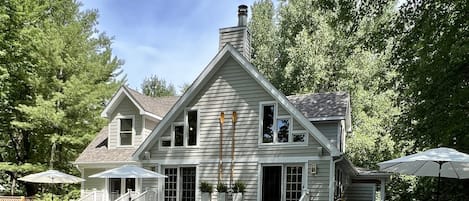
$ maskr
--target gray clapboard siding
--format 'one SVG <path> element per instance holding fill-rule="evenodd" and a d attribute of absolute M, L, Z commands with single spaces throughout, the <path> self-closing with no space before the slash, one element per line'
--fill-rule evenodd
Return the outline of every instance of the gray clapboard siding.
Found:
<path fill-rule="evenodd" d="M 142 118 L 137 107 L 133 104 L 129 98 L 125 97 L 116 108 L 116 109 L 111 116 L 111 120 L 109 124 L 109 139 L 108 143 L 109 149 L 118 148 L 119 146 L 119 129 L 120 131 L 119 124 L 119 116 L 125 116 L 134 115 L 134 125 L 135 131 L 133 139 L 133 143 L 136 147 L 142 140 Z"/>
<path fill-rule="evenodd" d="M 218 166 L 220 131 L 219 117 L 221 112 L 225 112 L 225 123 L 223 127 L 223 145 L 224 161 L 230 160 L 233 126 L 231 120 L 232 112 L 236 110 L 238 118 L 236 125 L 235 140 L 236 144 L 235 155 L 235 180 L 241 180 L 247 183 L 247 191 L 245 195 L 245 200 L 257 200 L 258 180 L 258 163 L 251 160 L 256 159 L 279 157 L 302 157 L 319 156 L 317 148 L 321 146 L 311 135 L 307 144 L 293 146 L 271 145 L 259 145 L 259 102 L 275 100 L 232 59 L 228 59 L 219 70 L 189 104 L 187 108 L 197 109 L 199 113 L 199 127 L 198 133 L 199 143 L 197 147 L 182 148 L 184 147 L 158 149 L 158 142 L 150 149 L 152 160 L 200 160 L 198 167 L 199 180 L 216 184 L 218 176 Z M 324 161 L 310 161 L 318 164 L 319 174 L 314 176 L 310 175 L 308 183 L 312 193 L 316 195 L 315 200 L 328 200 L 329 172 L 329 160 Z M 230 163 L 224 163 L 224 175 L 223 180 L 226 184 L 229 180 Z M 293 131 L 305 131 L 305 129 L 293 118 Z M 278 115 L 291 116 L 287 111 L 278 104 Z M 182 111 L 177 117 L 175 122 L 184 122 L 184 115 Z M 162 132 L 162 136 L 171 136 L 171 125 L 166 130 Z"/>
<path fill-rule="evenodd" d="M 105 179 L 101 178 L 90 178 L 89 176 L 106 170 L 102 168 L 92 168 L 94 169 L 85 168 L 84 171 L 84 178 L 86 181 L 83 186 L 82 186 L 84 190 L 91 190 L 95 189 L 100 190 L 105 189 Z"/>
<path fill-rule="evenodd" d="M 375 196 L 376 188 L 375 184 L 371 183 L 372 184 L 362 183 L 363 184 L 358 183 L 354 183 L 354 184 L 348 187 L 346 191 L 346 195 L 345 196 L 347 201 L 371 201 L 375 200 Z"/>
<path fill-rule="evenodd" d="M 331 121 L 327 122 L 315 122 L 313 123 L 323 134 L 329 141 L 339 149 L 339 140 L 338 135 L 340 131 L 340 121 Z"/>
<path fill-rule="evenodd" d="M 317 173 L 318 174 L 314 175 L 310 172 L 312 171 L 308 171 L 308 188 L 310 191 L 310 200 L 324 200 L 324 201 L 328 200 L 329 196 L 329 181 L 330 165 L 330 161 L 328 160 L 322 160 L 320 161 L 309 161 L 308 164 L 310 168 L 315 164 L 316 164 L 317 169 Z"/>

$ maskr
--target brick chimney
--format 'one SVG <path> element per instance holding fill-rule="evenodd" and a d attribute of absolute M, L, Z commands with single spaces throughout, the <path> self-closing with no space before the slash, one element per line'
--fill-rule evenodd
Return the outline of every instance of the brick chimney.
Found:
<path fill-rule="evenodd" d="M 220 35 L 219 46 L 219 51 L 228 43 L 238 50 L 244 57 L 250 61 L 251 57 L 251 52 L 250 35 L 249 31 L 247 27 L 247 20 L 248 6 L 244 5 L 240 5 L 238 8 L 238 26 L 234 27 L 221 28 L 219 31 Z"/>

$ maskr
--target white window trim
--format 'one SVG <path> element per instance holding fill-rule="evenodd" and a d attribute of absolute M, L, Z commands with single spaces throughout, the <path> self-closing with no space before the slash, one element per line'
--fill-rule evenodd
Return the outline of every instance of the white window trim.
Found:
<path fill-rule="evenodd" d="M 135 115 L 118 115 L 120 116 L 116 116 L 117 124 L 117 147 L 130 147 L 134 146 L 135 140 L 136 131 L 135 126 Z M 121 119 L 132 119 L 132 130 L 131 137 L 132 143 L 129 145 L 121 145 L 121 138 L 120 134 L 121 130 Z"/>
<path fill-rule="evenodd" d="M 185 138 L 183 147 L 190 148 L 199 147 L 200 141 L 200 112 L 198 108 L 185 108 L 184 113 L 184 138 Z M 188 145 L 189 137 L 189 131 L 188 112 L 191 111 L 196 111 L 197 113 L 197 120 L 196 139 L 196 145 Z"/>
<path fill-rule="evenodd" d="M 287 167 L 297 166 L 301 166 L 302 168 L 302 192 L 308 184 L 307 182 L 308 174 L 307 176 L 308 170 L 308 164 L 307 160 L 306 162 L 292 163 L 258 163 L 258 179 L 259 183 L 258 188 L 258 200 L 262 200 L 263 179 L 264 175 L 263 174 L 263 167 L 276 166 L 280 166 L 281 168 L 281 200 L 285 200 L 286 196 L 286 190 L 287 176 L 286 178 L 287 171 Z"/>
<path fill-rule="evenodd" d="M 176 186 L 176 195 L 177 199 L 175 200 L 180 200 L 181 196 L 182 186 L 182 173 L 181 169 L 185 167 L 194 167 L 196 172 L 195 174 L 196 179 L 195 182 L 195 197 L 197 198 L 199 195 L 199 184 L 200 180 L 199 175 L 200 177 L 199 170 L 199 166 L 196 164 L 173 165 L 167 165 L 161 164 L 160 163 L 159 168 L 160 169 L 162 174 L 164 174 L 165 169 L 173 168 L 177 169 L 176 180 L 177 185 Z M 165 183 L 164 179 L 162 179 L 161 186 L 161 193 L 160 197 L 163 201 L 164 199 L 164 187 Z"/>
<path fill-rule="evenodd" d="M 173 122 L 171 126 L 171 147 L 176 148 L 184 147 L 184 142 L 186 138 L 185 133 L 183 136 L 183 146 L 176 146 L 175 143 L 176 139 L 175 141 L 175 127 L 177 126 L 181 126 L 185 127 L 184 124 L 184 122 Z M 166 148 L 170 148 L 168 147 L 163 147 Z"/>
<path fill-rule="evenodd" d="M 289 115 L 278 115 L 278 106 L 277 102 L 273 101 L 261 101 L 263 102 L 259 102 L 259 128 L 258 135 L 259 137 L 258 142 L 258 146 L 260 147 L 279 146 L 286 146 L 284 147 L 293 146 L 303 146 L 308 145 L 308 132 L 305 130 L 295 130 L 294 127 L 294 120 L 293 116 Z M 273 138 L 274 138 L 272 143 L 263 143 L 263 131 L 262 133 L 263 125 L 263 106 L 265 106 L 266 105 L 274 105 L 274 115 L 273 130 L 274 134 Z M 288 119 L 289 121 L 289 137 L 288 142 L 278 142 L 278 134 L 277 121 L 280 119 Z M 304 142 L 293 142 L 293 134 L 303 133 L 305 135 L 304 140 Z"/>

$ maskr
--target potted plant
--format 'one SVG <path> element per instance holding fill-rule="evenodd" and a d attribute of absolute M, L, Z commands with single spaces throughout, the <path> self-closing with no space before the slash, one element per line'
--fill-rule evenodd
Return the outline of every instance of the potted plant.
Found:
<path fill-rule="evenodd" d="M 227 188 L 226 184 L 222 183 L 218 183 L 216 187 L 216 189 L 218 193 L 218 195 L 217 200 L 220 201 L 226 201 L 226 196 Z"/>
<path fill-rule="evenodd" d="M 203 181 L 201 182 L 199 187 L 202 193 L 202 201 L 211 201 L 211 194 L 213 191 L 213 187 L 210 183 Z"/>
<path fill-rule="evenodd" d="M 243 195 L 245 191 L 246 187 L 245 183 L 241 181 L 236 181 L 233 187 L 233 193 L 232 195 L 233 201 L 243 201 Z"/>

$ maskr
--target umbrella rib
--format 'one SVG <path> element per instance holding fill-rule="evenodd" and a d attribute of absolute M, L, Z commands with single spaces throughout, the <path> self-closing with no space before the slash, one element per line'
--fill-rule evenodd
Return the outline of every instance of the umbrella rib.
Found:
<path fill-rule="evenodd" d="M 458 179 L 460 178 L 460 176 L 456 170 L 456 169 L 453 165 L 453 163 L 449 163 L 453 169 L 453 170 L 455 173 Z"/>
<path fill-rule="evenodd" d="M 415 169 L 415 171 L 410 175 L 415 175 L 416 172 L 426 164 L 426 162 L 423 162 L 419 167 Z"/>

